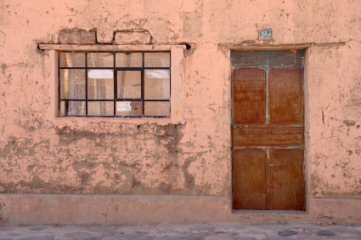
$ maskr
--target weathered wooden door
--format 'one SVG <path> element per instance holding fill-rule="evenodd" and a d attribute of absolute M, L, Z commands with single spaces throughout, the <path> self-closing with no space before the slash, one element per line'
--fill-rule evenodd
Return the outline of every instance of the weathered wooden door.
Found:
<path fill-rule="evenodd" d="M 303 86 L 303 52 L 279 51 L 235 51 L 231 53 L 233 70 L 232 79 L 232 152 L 233 184 L 233 209 L 296 210 L 305 210 L 304 146 L 304 109 Z"/>

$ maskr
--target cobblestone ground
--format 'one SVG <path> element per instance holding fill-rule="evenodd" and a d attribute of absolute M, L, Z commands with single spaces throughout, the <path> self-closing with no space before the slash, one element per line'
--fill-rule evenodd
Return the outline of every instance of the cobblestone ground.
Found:
<path fill-rule="evenodd" d="M 361 240 L 361 226 L 346 226 L 336 225 L 324 226 L 305 224 L 259 224 L 255 225 L 235 224 L 217 224 L 215 225 L 203 224 L 191 225 L 158 225 L 150 226 L 146 225 L 136 226 L 28 226 L 14 227 L 0 226 L 0 240 L 54 240 L 58 239 L 71 240 L 147 240 L 155 239 L 160 240 L 184 240 L 188 239 L 193 240 L 230 240 L 234 239 L 251 240 L 274 239 L 318 239 Z"/>

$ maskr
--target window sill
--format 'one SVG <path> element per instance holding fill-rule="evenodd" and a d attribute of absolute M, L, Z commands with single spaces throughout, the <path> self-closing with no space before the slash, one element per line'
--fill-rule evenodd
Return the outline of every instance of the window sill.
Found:
<path fill-rule="evenodd" d="M 132 117 L 55 117 L 54 122 L 58 127 L 82 126 L 84 127 L 93 125 L 102 124 L 112 125 L 113 126 L 119 124 L 133 124 L 137 125 L 152 124 L 162 125 L 175 124 L 184 124 L 185 122 L 184 118 L 180 116 L 171 117 L 167 118 L 164 117 L 160 118 L 145 117 L 141 118 Z"/>

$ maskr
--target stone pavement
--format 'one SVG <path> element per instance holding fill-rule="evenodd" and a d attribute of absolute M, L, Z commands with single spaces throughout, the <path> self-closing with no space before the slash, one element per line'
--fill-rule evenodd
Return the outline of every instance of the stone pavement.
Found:
<path fill-rule="evenodd" d="M 128 226 L 29 226 L 14 227 L 4 226 L 0 226 L 0 240 L 55 240 L 59 239 L 70 240 L 147 240 L 155 239 L 160 240 L 199 240 L 231 240 L 235 239 L 250 240 L 275 239 L 305 239 L 309 240 L 316 239 L 324 239 L 331 240 L 335 239 L 342 240 L 361 240 L 361 226 L 349 226 L 333 225 L 325 226 L 306 224 L 255 224 L 249 225 L 243 224 L 225 223 L 223 224 L 212 224 L 170 225 L 156 225 L 152 226 L 148 225 Z"/>

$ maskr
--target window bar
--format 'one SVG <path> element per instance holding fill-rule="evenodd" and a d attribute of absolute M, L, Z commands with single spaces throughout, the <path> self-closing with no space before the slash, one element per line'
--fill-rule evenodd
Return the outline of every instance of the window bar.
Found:
<path fill-rule="evenodd" d="M 168 70 L 171 68 L 169 67 L 144 67 L 144 69 L 151 70 Z"/>
<path fill-rule="evenodd" d="M 91 69 L 98 70 L 96 69 L 105 70 L 111 70 L 115 68 L 111 67 L 88 67 L 89 70 L 93 70 Z M 60 69 L 84 69 L 84 67 L 60 67 Z"/>
<path fill-rule="evenodd" d="M 85 108 L 86 106 L 85 112 L 85 116 L 88 116 L 88 63 L 87 65 L 88 55 L 86 51 L 85 54 L 85 72 L 86 70 L 85 79 Z"/>
<path fill-rule="evenodd" d="M 141 91 L 142 107 L 142 116 L 143 118 L 145 114 L 145 110 L 144 107 L 145 109 L 144 98 L 144 73 L 145 75 L 144 70 L 144 52 L 142 52 L 142 63 L 141 78 Z"/>
<path fill-rule="evenodd" d="M 150 102 L 169 102 L 169 99 L 148 99 L 145 101 Z M 119 101 L 142 101 L 142 99 L 138 98 L 120 98 Z M 88 102 L 94 101 L 98 102 L 105 101 L 109 102 L 115 100 L 107 99 L 88 99 Z M 84 99 L 65 99 L 61 98 L 60 101 L 84 101 Z"/>
<path fill-rule="evenodd" d="M 61 82 L 60 83 L 61 79 L 61 71 L 60 66 L 61 68 L 60 63 L 60 53 L 62 52 L 58 52 L 57 60 L 58 64 L 58 116 L 60 115 L 61 117 L 61 103 L 60 98 L 61 100 L 60 90 L 61 92 L 60 88 Z"/>
<path fill-rule="evenodd" d="M 169 66 L 169 85 L 170 89 L 168 90 L 170 91 L 169 100 L 168 98 L 170 106 L 168 107 L 170 107 L 169 116 L 170 118 L 172 111 L 172 101 L 171 103 L 172 96 L 171 98 L 172 94 L 172 70 L 171 72 L 172 68 L 172 55 L 170 51 L 169 54 L 169 59 L 170 57 Z"/>
<path fill-rule="evenodd" d="M 116 108 L 117 100 L 116 102 L 117 98 L 117 79 L 116 62 L 116 55 L 117 54 L 113 53 L 113 73 L 114 89 L 114 116 L 116 116 Z"/>

